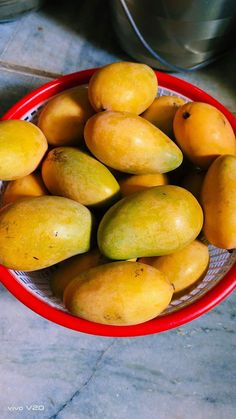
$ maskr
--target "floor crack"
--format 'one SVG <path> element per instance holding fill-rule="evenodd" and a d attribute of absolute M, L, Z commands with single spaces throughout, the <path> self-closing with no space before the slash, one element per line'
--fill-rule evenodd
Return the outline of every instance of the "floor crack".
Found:
<path fill-rule="evenodd" d="M 72 402 L 74 398 L 78 396 L 88 385 L 91 381 L 96 373 L 102 360 L 107 353 L 113 345 L 115 343 L 116 339 L 113 339 L 111 343 L 102 351 L 97 360 L 94 366 L 90 375 L 87 379 L 81 386 L 78 390 L 76 390 L 70 398 L 60 407 L 56 413 L 49 418 L 50 419 L 55 419 L 57 418 L 59 413 L 61 413 L 64 409 L 66 407 Z"/>
<path fill-rule="evenodd" d="M 36 68 L 33 68 L 22 65 L 11 63 L 0 59 L 0 69 L 11 72 L 14 72 L 22 74 L 35 76 L 38 77 L 53 78 L 51 79 L 57 78 L 62 76 L 62 74 L 60 73 L 56 73 Z"/>

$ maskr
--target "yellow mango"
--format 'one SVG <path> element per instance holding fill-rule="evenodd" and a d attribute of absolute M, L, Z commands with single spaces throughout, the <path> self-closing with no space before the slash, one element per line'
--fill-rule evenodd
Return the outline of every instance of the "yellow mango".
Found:
<path fill-rule="evenodd" d="M 236 144 L 234 132 L 230 124 L 224 115 L 215 107 L 206 103 L 196 102 L 189 102 L 178 109 L 175 115 L 173 124 L 176 141 L 186 156 L 196 165 L 202 168 L 208 168 L 213 161 L 220 155 L 231 154 L 236 155 Z"/>
<path fill-rule="evenodd" d="M 129 112 L 137 114 L 141 113 L 150 106 L 157 94 L 158 85 L 156 76 L 154 72 L 151 68 L 144 64 L 128 62 L 117 62 L 105 66 L 96 71 L 90 80 L 88 89 L 89 99 L 93 107 L 97 112 L 105 110 L 122 111 Z"/>
<path fill-rule="evenodd" d="M 204 213 L 204 225 L 203 230 L 205 235 L 209 242 L 219 248 L 230 249 L 236 248 L 236 156 L 228 155 L 217 157 L 209 168 L 204 180 L 201 195 L 201 202 Z"/>
<path fill-rule="evenodd" d="M 65 261 L 60 263 L 56 270 L 53 272 L 52 277 L 50 281 L 50 286 L 54 295 L 62 299 L 65 288 L 74 277 L 87 270 L 94 267 L 108 262 L 108 260 L 102 255 L 98 249 L 94 249 L 87 253 L 77 255 Z"/>
<path fill-rule="evenodd" d="M 164 274 L 169 281 L 174 287 L 174 293 L 179 292 L 191 286 L 205 275 L 209 264 L 209 256 L 208 247 L 204 244 L 197 240 L 195 240 L 183 249 L 169 255 L 157 257 L 143 258 L 139 259 L 139 262 L 147 264 L 154 267 Z"/>
<path fill-rule="evenodd" d="M 106 204 L 115 198 L 119 191 L 119 184 L 108 169 L 101 163 L 86 153 L 75 148 L 71 147 L 59 147 L 50 151 L 43 163 L 42 168 L 42 175 L 45 185 L 52 194 L 59 195 L 72 199 L 79 202 L 84 205 L 99 205 Z"/>
<path fill-rule="evenodd" d="M 53 98 L 45 105 L 40 114 L 38 122 L 38 125 L 45 135 L 49 144 L 56 146 L 73 145 L 80 143 L 83 138 L 83 134 L 84 126 L 88 118 L 93 115 L 94 111 L 90 104 L 88 97 L 88 89 L 84 86 L 77 86 L 59 94 Z"/>
<path fill-rule="evenodd" d="M 66 198 L 51 196 L 40 196 L 42 197 L 24 198 L 4 207 L 0 212 L 0 263 L 8 268 L 23 271 L 32 271 L 44 268 L 50 266 L 70 257 L 77 254 L 87 252 L 90 246 L 92 222 L 92 217 L 90 211 L 82 205 Z"/>
<path fill-rule="evenodd" d="M 5 121 L 0 121 L 0 180 L 14 180 L 25 176 L 31 173 L 36 169 L 44 155 L 48 147 L 47 141 L 41 130 L 32 123 L 20 120 L 9 120 Z"/>
<path fill-rule="evenodd" d="M 157 173 L 155 174 L 137 175 L 133 175 L 126 178 L 122 179 L 119 181 L 121 194 L 124 196 L 127 196 L 139 191 L 152 187 L 160 185 L 164 185 L 168 183 L 167 175 L 163 174 Z"/>
<path fill-rule="evenodd" d="M 176 168 L 182 163 L 182 153 L 175 143 L 157 128 L 145 119 L 136 115 L 128 113 L 107 111 L 98 113 L 89 119 L 86 124 L 84 133 L 86 143 L 91 152 L 101 161 L 105 164 L 119 171 L 134 174 L 141 174 L 162 173 L 167 172 Z"/>
<path fill-rule="evenodd" d="M 98 245 L 101 251 L 106 257 L 116 260 L 122 260 L 134 257 L 155 256 L 169 254 L 181 249 L 190 243 L 197 237 L 201 230 L 203 222 L 203 215 L 202 210 L 199 204 L 192 194 L 186 190 L 177 186 L 169 185 L 163 185 L 144 190 L 124 198 L 109 209 L 104 216 L 98 228 Z"/>
<path fill-rule="evenodd" d="M 173 120 L 176 112 L 179 107 L 185 104 L 185 101 L 181 98 L 177 96 L 162 96 L 155 99 L 148 109 L 141 116 L 146 119 L 157 127 L 162 131 L 169 137 L 173 138 Z"/>
<path fill-rule="evenodd" d="M 136 262 L 115 262 L 96 267 L 82 273 L 74 278 L 66 288 L 64 294 L 64 302 L 66 307 L 72 314 L 94 322 L 113 325 L 129 325 L 141 323 L 154 318 L 158 315 L 168 306 L 173 294 L 173 288 L 162 273 L 150 266 Z"/>
<path fill-rule="evenodd" d="M 6 188 L 3 194 L 3 205 L 14 202 L 19 199 L 34 196 L 38 196 L 47 195 L 48 193 L 47 189 L 46 189 L 40 176 L 38 173 L 33 173 L 21 178 L 11 181 L 7 184 Z"/>
<path fill-rule="evenodd" d="M 193 194 L 198 201 L 200 200 L 200 198 L 201 190 L 203 182 L 205 176 L 205 172 L 204 172 L 195 171 L 191 172 L 184 177 L 181 182 L 181 186 L 186 189 Z"/>

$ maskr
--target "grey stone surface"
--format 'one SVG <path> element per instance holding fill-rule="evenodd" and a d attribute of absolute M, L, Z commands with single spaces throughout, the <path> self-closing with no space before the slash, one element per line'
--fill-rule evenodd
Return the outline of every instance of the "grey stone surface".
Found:
<path fill-rule="evenodd" d="M 12 417 L 34 418 L 87 419 L 134 419 L 138 418 L 159 419 L 234 419 L 236 407 L 236 350 L 236 316 L 235 295 L 231 296 L 212 311 L 191 323 L 165 333 L 136 338 L 118 339 L 97 337 L 70 331 L 41 318 L 24 306 L 1 287 L 0 291 L 1 305 L 0 339 L 1 381 L 0 403 L 1 419 L 8 419 Z M 27 411 L 31 405 L 43 406 L 43 411 Z M 15 412 L 14 407 L 23 409 Z"/>

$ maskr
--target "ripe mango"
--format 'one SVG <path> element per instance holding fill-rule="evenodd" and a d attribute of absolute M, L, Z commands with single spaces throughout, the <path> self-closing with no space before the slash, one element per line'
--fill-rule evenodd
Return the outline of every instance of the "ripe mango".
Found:
<path fill-rule="evenodd" d="M 126 197 L 111 207 L 104 216 L 99 226 L 98 233 L 98 244 L 101 252 L 110 259 L 119 260 L 127 259 L 135 257 L 154 256 L 169 254 L 179 250 L 190 243 L 197 237 L 201 230 L 203 222 L 203 217 L 202 210 L 199 204 L 192 194 L 186 190 L 177 186 L 169 185 L 164 185 L 151 188 Z"/>
<path fill-rule="evenodd" d="M 143 258 L 139 259 L 139 262 L 146 263 L 162 272 L 174 287 L 174 293 L 184 290 L 192 285 L 206 274 L 209 263 L 209 256 L 208 247 L 198 240 L 194 240 L 192 243 L 180 250 L 172 254 L 158 257 Z"/>
<path fill-rule="evenodd" d="M 75 256 L 66 260 L 66 261 L 60 263 L 56 270 L 53 272 L 52 277 L 50 281 L 50 286 L 54 295 L 62 299 L 65 288 L 74 277 L 87 270 L 94 267 L 108 262 L 108 260 L 102 255 L 98 249 L 94 249 L 89 252 Z"/>
<path fill-rule="evenodd" d="M 3 205 L 14 202 L 19 199 L 28 197 L 33 196 L 38 196 L 47 195 L 48 193 L 47 189 L 46 189 L 40 176 L 38 173 L 33 173 L 21 178 L 17 179 L 8 183 L 5 190 L 3 194 Z"/>
<path fill-rule="evenodd" d="M 117 62 L 105 66 L 96 71 L 90 80 L 88 89 L 89 99 L 93 107 L 97 112 L 107 110 L 131 112 L 137 114 L 141 113 L 150 106 L 157 94 L 158 85 L 156 76 L 154 72 L 151 68 L 144 64 L 128 62 Z"/>
<path fill-rule="evenodd" d="M 98 113 L 89 119 L 86 124 L 84 133 L 86 143 L 91 152 L 101 161 L 105 164 L 120 171 L 135 174 L 165 173 L 176 168 L 182 163 L 182 152 L 168 137 L 157 128 L 145 119 L 133 114 L 122 112 L 116 112 L 109 111 Z"/>
<path fill-rule="evenodd" d="M 90 211 L 82 205 L 66 198 L 51 196 L 43 196 L 39 197 L 26 198 L 6 206 L 0 211 L 0 263 L 8 268 L 23 271 L 32 271 L 48 267 L 74 255 L 88 251 L 90 246 L 92 222 L 92 217 Z"/>
<path fill-rule="evenodd" d="M 47 141 L 41 130 L 32 123 L 20 120 L 9 120 L 5 121 L 0 121 L 0 180 L 14 180 L 25 176 L 31 173 L 36 169 L 44 155 L 48 147 Z"/>
<path fill-rule="evenodd" d="M 209 168 L 204 180 L 201 195 L 201 202 L 204 213 L 204 226 L 203 230 L 205 235 L 209 242 L 217 247 L 227 249 L 232 249 L 236 247 L 236 156 L 228 155 L 217 157 Z"/>
<path fill-rule="evenodd" d="M 156 98 L 150 106 L 141 116 L 146 119 L 157 127 L 169 137 L 172 138 L 173 136 L 173 120 L 176 112 L 179 107 L 185 104 L 185 101 L 181 98 L 177 96 L 161 96 Z"/>
<path fill-rule="evenodd" d="M 52 194 L 59 195 L 72 199 L 79 202 L 84 205 L 100 205 L 105 204 L 115 198 L 119 191 L 119 184 L 109 170 L 101 163 L 86 153 L 75 148 L 71 147 L 59 147 L 50 151 L 43 163 L 42 168 L 42 175 L 45 185 Z"/>
<path fill-rule="evenodd" d="M 236 155 L 236 145 L 235 136 L 232 127 L 224 115 L 215 107 L 206 103 L 196 102 L 189 102 L 178 109 L 175 115 L 173 124 L 176 141 L 186 156 L 196 165 L 204 169 L 208 168 L 213 161 L 220 155 L 231 154 Z"/>
<path fill-rule="evenodd" d="M 84 86 L 78 86 L 61 93 L 50 100 L 43 108 L 39 116 L 38 125 L 45 135 L 49 144 L 56 146 L 73 145 L 80 143 L 83 138 L 83 132 L 85 123 L 89 117 L 93 115 L 94 111 L 88 99 L 88 89 Z"/>
<path fill-rule="evenodd" d="M 158 315 L 168 306 L 173 294 L 173 288 L 162 273 L 150 266 L 136 262 L 115 262 L 96 267 L 82 273 L 73 279 L 66 288 L 64 294 L 64 302 L 66 307 L 72 314 L 94 322 L 113 325 L 129 325 L 141 323 L 154 318 Z"/>
<path fill-rule="evenodd" d="M 124 178 L 119 181 L 120 187 L 120 189 L 122 196 L 127 196 L 139 191 L 152 187 L 160 185 L 164 185 L 168 183 L 167 175 L 163 174 L 157 173 L 156 174 L 136 175 L 129 176 L 126 178 Z"/>

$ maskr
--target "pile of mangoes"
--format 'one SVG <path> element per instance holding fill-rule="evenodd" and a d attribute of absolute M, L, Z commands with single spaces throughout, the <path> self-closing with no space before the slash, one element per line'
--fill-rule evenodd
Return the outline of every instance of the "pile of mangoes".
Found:
<path fill-rule="evenodd" d="M 185 101 L 175 96 L 157 97 L 158 83 L 154 70 L 143 64 L 123 62 L 108 65 L 95 72 L 88 85 L 75 87 L 52 98 L 41 110 L 37 126 L 29 122 L 14 120 L 0 122 L 0 179 L 8 182 L 2 198 L 3 206 L 0 212 L 0 263 L 8 268 L 23 271 L 32 271 L 58 264 L 49 283 L 54 295 L 63 300 L 67 309 L 76 316 L 99 323 L 115 325 L 137 324 L 154 318 L 165 310 L 173 297 L 187 291 L 203 278 L 209 266 L 209 248 L 197 238 L 201 232 L 212 245 L 230 250 L 236 247 L 236 145 L 234 132 L 229 122 L 219 110 L 209 104 Z"/>

